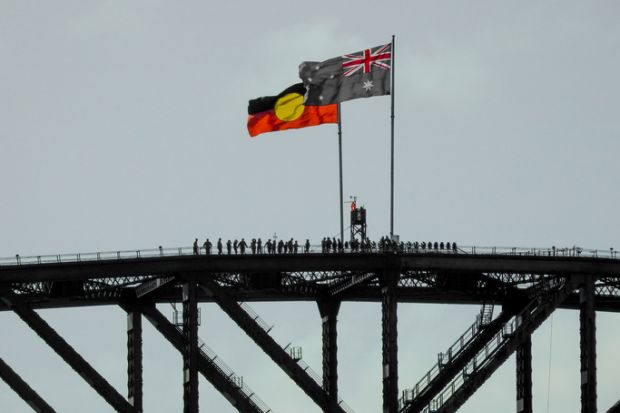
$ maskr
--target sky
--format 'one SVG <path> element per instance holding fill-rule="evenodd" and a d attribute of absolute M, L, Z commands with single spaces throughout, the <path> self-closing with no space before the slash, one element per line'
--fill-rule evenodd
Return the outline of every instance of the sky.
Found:
<path fill-rule="evenodd" d="M 0 256 L 29 255 L 189 246 L 194 238 L 228 239 L 276 236 L 316 242 L 339 233 L 338 150 L 335 124 L 249 137 L 246 128 L 248 99 L 277 94 L 298 81 L 297 68 L 303 60 L 319 61 L 386 43 L 395 35 L 395 232 L 404 240 L 456 241 L 459 245 L 545 247 L 617 248 L 620 133 L 620 3 L 613 1 L 383 1 L 293 3 L 279 0 L 257 2 L 81 1 L 0 1 Z M 374 240 L 389 232 L 390 97 L 353 100 L 342 105 L 344 196 L 355 196 L 368 210 L 369 234 Z M 111 408 L 13 313 L 2 313 L 0 356 L 59 412 L 108 412 Z M 276 412 L 318 413 L 319 409 L 214 304 L 202 304 L 199 336 Z M 340 394 L 356 413 L 381 411 L 381 305 L 344 303 L 339 314 Z M 544 412 L 579 412 L 579 313 L 569 310 L 557 312 L 533 334 L 534 410 Z M 478 306 L 399 304 L 399 389 L 411 388 L 450 344 L 474 321 Z M 126 394 L 126 319 L 121 308 L 48 309 L 39 313 L 122 393 Z M 182 411 L 181 356 L 144 321 L 145 412 Z M 303 346 L 304 359 L 319 373 L 321 366 L 321 330 L 319 313 L 314 303 L 263 303 L 251 305 L 273 328 L 277 341 Z M 619 319 L 615 314 L 598 313 L 598 408 L 603 412 L 620 398 L 617 386 Z M 515 407 L 514 356 L 461 408 L 460 412 L 501 411 Z M 203 411 L 230 412 L 236 411 L 201 377 L 200 407 Z M 0 381 L 0 409 L 28 413 L 29 407 Z M 160 310 L 171 317 L 172 306 L 161 305 Z"/>

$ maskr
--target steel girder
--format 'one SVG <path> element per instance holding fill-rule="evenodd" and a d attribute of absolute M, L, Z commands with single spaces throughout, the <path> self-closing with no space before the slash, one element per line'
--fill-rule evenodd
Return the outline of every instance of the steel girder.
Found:
<path fill-rule="evenodd" d="M 516 353 L 516 393 L 517 413 L 532 413 L 533 409 L 532 390 L 532 347 L 531 336 L 525 339 L 517 348 Z"/>
<path fill-rule="evenodd" d="M 128 400 L 138 412 L 143 412 L 143 363 L 142 340 L 142 319 L 139 311 L 132 311 L 127 314 L 127 352 Z"/>
<path fill-rule="evenodd" d="M 214 280 L 209 277 L 202 277 L 199 282 L 208 292 L 212 294 L 214 300 L 222 309 L 256 344 L 323 410 L 323 411 L 333 413 L 345 413 L 343 409 L 336 403 L 335 404 L 332 400 L 319 384 L 312 379 L 283 348 L 278 345 L 275 341 L 262 327 L 227 294 L 223 288 L 218 285 Z"/>
<path fill-rule="evenodd" d="M 3 295 L 2 300 L 35 332 L 100 395 L 118 412 L 137 413 L 136 409 L 121 395 L 72 347 L 46 322 L 33 310 L 20 302 L 19 298 L 12 295 Z"/>
<path fill-rule="evenodd" d="M 36 412 L 41 413 L 56 413 L 56 411 L 40 396 L 9 366 L 0 357 L 0 376 L 7 384 L 14 391 Z"/>
<path fill-rule="evenodd" d="M 580 287 L 580 354 L 581 376 L 581 413 L 596 413 L 597 409 L 596 376 L 596 331 L 594 303 L 594 280 L 590 277 L 586 277 Z"/>
<path fill-rule="evenodd" d="M 533 304 L 526 307 L 528 318 L 519 317 L 519 321 L 515 323 L 515 329 L 506 336 L 507 340 L 497 348 L 483 364 L 470 373 L 461 386 L 452 393 L 447 400 L 442 400 L 441 405 L 436 409 L 437 413 L 452 413 L 457 411 L 469 398 L 508 358 L 518 347 L 528 340 L 531 335 L 566 298 L 578 285 L 578 276 L 569 276 L 562 285 L 540 295 Z"/>
<path fill-rule="evenodd" d="M 322 321 L 322 355 L 323 387 L 329 396 L 332 404 L 338 403 L 338 362 L 337 331 L 337 317 L 340 306 L 340 302 L 332 299 L 329 299 L 317 302 Z"/>
<path fill-rule="evenodd" d="M 269 409 L 258 406 L 252 398 L 247 395 L 242 393 L 237 383 L 220 369 L 217 365 L 207 358 L 201 351 L 198 358 L 198 371 L 222 394 L 227 395 L 226 399 L 241 413 L 269 413 Z M 185 340 L 182 332 L 178 329 L 160 312 L 152 305 L 123 303 L 121 306 L 126 312 L 139 311 L 180 353 L 184 352 Z"/>

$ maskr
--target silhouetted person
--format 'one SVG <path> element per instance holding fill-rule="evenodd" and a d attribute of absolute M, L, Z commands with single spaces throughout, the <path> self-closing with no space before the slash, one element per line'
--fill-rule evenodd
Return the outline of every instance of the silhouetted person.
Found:
<path fill-rule="evenodd" d="M 232 244 L 232 243 L 229 239 L 226 244 L 227 248 L 227 252 L 229 256 L 231 254 Z"/>
<path fill-rule="evenodd" d="M 251 247 L 252 254 L 256 254 L 256 249 L 257 245 L 256 240 L 257 239 L 253 238 L 250 244 L 250 249 Z"/>
<path fill-rule="evenodd" d="M 221 238 L 219 238 L 217 243 L 218 255 L 221 255 L 222 253 L 222 243 Z"/>
<path fill-rule="evenodd" d="M 298 246 L 299 248 L 298 243 L 296 239 L 293 245 L 293 249 L 295 254 L 299 253 L 298 252 Z"/>
<path fill-rule="evenodd" d="M 304 246 L 304 251 L 305 253 L 309 253 L 310 246 L 310 242 L 307 238 Z"/>
<path fill-rule="evenodd" d="M 287 245 L 288 253 L 293 253 L 293 238 L 292 238 L 288 241 Z"/>
<path fill-rule="evenodd" d="M 282 240 L 280 240 L 277 245 L 277 250 L 278 254 L 280 254 L 282 253 L 284 248 L 284 244 Z"/>
<path fill-rule="evenodd" d="M 193 244 L 193 254 L 195 255 L 199 255 L 199 252 L 198 239 L 196 238 Z"/>
<path fill-rule="evenodd" d="M 344 252 L 344 247 L 341 239 L 338 239 L 337 242 L 338 251 L 341 253 Z"/>
<path fill-rule="evenodd" d="M 233 248 L 236 255 L 238 252 L 238 242 L 236 238 L 233 243 Z"/>
<path fill-rule="evenodd" d="M 212 244 L 208 238 L 207 238 L 204 244 L 205 250 L 205 252 L 208 256 L 209 255 L 211 254 Z"/>
<path fill-rule="evenodd" d="M 266 245 L 267 253 L 270 254 L 272 253 L 272 246 L 271 239 L 268 239 L 266 243 Z"/>
<path fill-rule="evenodd" d="M 239 244 L 238 243 L 240 250 L 241 254 L 245 254 L 245 250 L 247 246 L 247 244 L 244 239 L 243 237 L 241 241 Z"/>
<path fill-rule="evenodd" d="M 257 253 L 261 254 L 263 253 L 262 246 L 262 241 L 260 237 L 257 242 Z"/>

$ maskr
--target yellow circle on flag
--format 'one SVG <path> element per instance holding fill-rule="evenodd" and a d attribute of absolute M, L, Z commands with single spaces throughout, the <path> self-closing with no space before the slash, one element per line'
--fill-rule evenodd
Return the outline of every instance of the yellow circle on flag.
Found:
<path fill-rule="evenodd" d="M 288 93 L 277 100 L 274 106 L 275 114 L 277 118 L 283 121 L 292 121 L 300 117 L 303 113 L 305 108 L 303 104 L 303 95 L 296 93 Z"/>

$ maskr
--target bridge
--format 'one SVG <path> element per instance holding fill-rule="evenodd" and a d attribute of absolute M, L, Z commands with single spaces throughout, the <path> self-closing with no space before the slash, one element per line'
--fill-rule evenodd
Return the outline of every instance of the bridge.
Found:
<path fill-rule="evenodd" d="M 271 413 L 269 406 L 198 337 L 198 302 L 215 302 L 321 409 L 330 413 L 353 412 L 338 393 L 337 317 L 341 302 L 380 302 L 382 315 L 383 413 L 456 412 L 512 354 L 516 354 L 517 412 L 532 412 L 532 391 L 531 334 L 558 308 L 578 309 L 580 318 L 581 412 L 596 412 L 596 311 L 620 312 L 620 260 L 613 249 L 600 251 L 577 248 L 509 248 L 458 246 L 441 248 L 434 244 L 409 243 L 387 248 L 369 248 L 356 252 L 346 249 L 328 253 L 318 245 L 305 252 L 282 254 L 206 254 L 204 248 L 196 252 L 190 247 L 0 258 L 0 310 L 14 312 L 78 373 L 117 412 L 143 412 L 142 367 L 142 321 L 147 320 L 183 357 L 184 412 L 198 412 L 198 375 L 202 375 L 240 412 Z M 118 305 L 128 314 L 127 339 L 127 396 L 120 394 L 57 332 L 36 312 L 42 308 Z M 440 348 L 431 368 L 415 383 L 398 383 L 397 306 L 401 303 L 478 304 L 481 310 L 465 331 L 457 331 L 452 346 Z M 304 362 L 299 348 L 277 343 L 270 335 L 270 328 L 248 304 L 254 301 L 316 301 L 322 320 L 323 359 L 321 376 Z M 37 412 L 55 412 L 53 408 L 0 357 L 0 377 Z M 156 307 L 157 302 L 183 304 L 183 311 L 172 323 Z M 609 412 L 620 411 L 619 402 Z"/>

